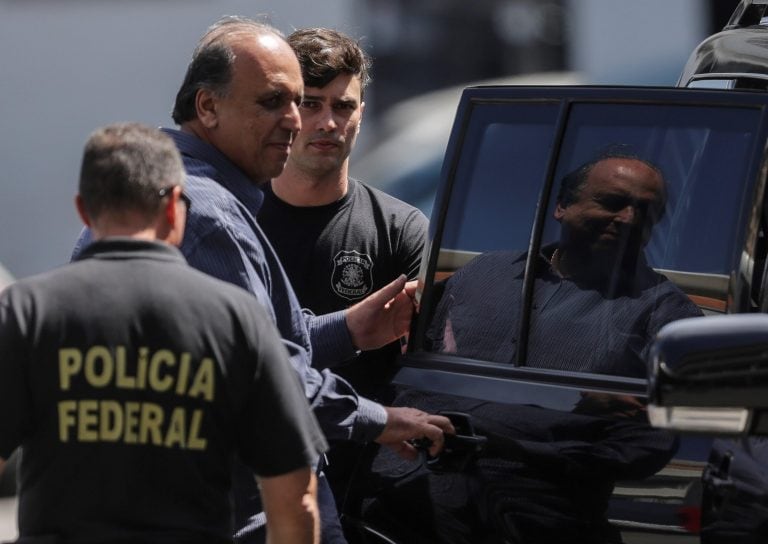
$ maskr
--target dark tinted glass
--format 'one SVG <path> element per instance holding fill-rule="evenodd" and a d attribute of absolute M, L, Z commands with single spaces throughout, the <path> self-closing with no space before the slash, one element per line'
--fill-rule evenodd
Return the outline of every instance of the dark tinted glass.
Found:
<path fill-rule="evenodd" d="M 743 244 L 744 206 L 754 190 L 747 171 L 759 117 L 753 109 L 647 104 L 604 104 L 578 103 L 560 111 L 558 105 L 523 103 L 475 105 L 457 166 L 434 278 L 434 306 L 423 309 L 428 317 L 427 349 L 487 361 L 545 368 L 645 378 L 645 355 L 657 330 L 667 322 L 711 311 L 725 311 L 730 270 L 737 264 Z M 640 164 L 659 179 L 616 187 L 609 183 L 599 191 L 586 191 L 566 213 L 556 214 L 561 180 L 582 165 L 606 155 Z M 570 247 L 570 265 L 579 254 L 583 264 L 564 272 L 551 264 L 558 247 Z M 538 206 L 544 211 L 540 245 L 528 255 Z M 556 141 L 558 111 L 568 112 L 562 141 Z M 603 237 L 616 238 L 609 257 L 597 253 Z M 595 236 L 595 240 L 567 246 L 565 238 Z M 627 213 L 633 216 L 631 229 L 616 219 L 605 219 Z M 555 164 L 552 179 L 546 177 L 550 164 Z"/>
<path fill-rule="evenodd" d="M 552 151 L 559 105 L 515 104 L 479 104 L 474 106 L 470 125 L 467 130 L 455 177 L 441 247 L 468 251 L 487 251 L 495 249 L 527 248 L 539 193 L 544 183 L 548 160 Z"/>

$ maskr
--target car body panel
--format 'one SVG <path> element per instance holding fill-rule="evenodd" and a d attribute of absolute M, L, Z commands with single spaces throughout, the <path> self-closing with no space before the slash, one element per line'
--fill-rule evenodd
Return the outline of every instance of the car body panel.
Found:
<path fill-rule="evenodd" d="M 650 389 L 653 402 L 664 406 L 657 409 L 664 425 L 701 433 L 704 427 L 712 428 L 714 421 L 721 425 L 721 433 L 740 433 L 740 438 L 716 440 L 702 477 L 702 519 L 701 542 L 708 544 L 722 544 L 763 542 L 768 540 L 768 511 L 766 504 L 768 477 L 763 469 L 768 463 L 768 451 L 765 446 L 767 404 L 761 369 L 764 359 L 758 346 L 762 335 L 759 324 L 740 323 L 741 316 L 730 316 L 727 321 L 706 327 L 692 326 L 682 335 L 664 347 L 660 346 L 654 359 Z M 703 41 L 692 53 L 678 81 L 678 86 L 768 92 L 768 3 L 764 0 L 742 0 L 724 29 Z M 758 192 L 755 196 L 751 229 L 758 234 L 751 255 L 744 254 L 745 268 L 753 267 L 752 305 L 739 305 L 733 312 L 767 312 L 766 300 L 765 231 L 764 193 Z M 678 353 L 671 358 L 684 363 L 690 369 L 665 386 L 659 358 L 670 360 L 670 347 Z M 664 399 L 657 397 L 664 386 L 668 391 Z M 759 175 L 765 180 L 765 170 Z"/>
<path fill-rule="evenodd" d="M 420 310 L 394 382 L 399 392 L 395 403 L 431 411 L 469 414 L 472 431 L 482 438 L 482 449 L 469 448 L 439 466 L 453 468 L 437 470 L 425 457 L 415 463 L 399 460 L 386 451 L 372 451 L 355 478 L 342 510 L 353 541 L 375 542 L 530 542 L 533 533 L 537 542 L 694 542 L 698 540 L 702 474 L 711 450 L 712 437 L 679 435 L 650 427 L 644 409 L 646 385 L 645 372 L 598 372 L 566 370 L 539 360 L 537 296 L 532 272 L 538 251 L 557 238 L 558 225 L 552 219 L 559 179 L 607 144 L 622 143 L 654 158 L 666 173 L 669 196 L 666 215 L 654 230 L 644 255 L 651 267 L 666 271 L 670 280 L 707 313 L 746 311 L 758 305 L 752 296 L 755 279 L 757 197 L 762 202 L 765 141 L 768 136 L 768 95 L 685 89 L 582 87 L 493 87 L 467 88 L 461 98 L 446 153 L 419 282 Z M 525 259 L 518 325 L 498 339 L 502 348 L 489 357 L 453 352 L 433 342 L 433 320 L 446 280 L 481 256 L 498 252 L 518 251 Z M 614 340 L 604 335 L 588 340 L 597 352 Z M 489 298 L 503 297 L 503 285 L 490 284 Z M 489 320 L 481 335 L 497 326 Z"/>

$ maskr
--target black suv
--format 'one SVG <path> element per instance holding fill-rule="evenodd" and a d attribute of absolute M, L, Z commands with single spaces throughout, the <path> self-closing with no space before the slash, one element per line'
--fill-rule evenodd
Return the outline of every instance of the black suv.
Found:
<path fill-rule="evenodd" d="M 768 407 L 763 376 L 768 376 L 768 317 L 754 315 L 768 310 L 765 192 L 768 132 L 768 93 L 737 89 L 759 88 L 764 79 L 755 51 L 768 60 L 768 31 L 759 26 L 767 6 L 762 2 L 743 1 L 725 32 L 705 42 L 692 58 L 678 88 L 540 87 L 475 87 L 463 92 L 445 157 L 420 278 L 420 308 L 395 380 L 395 403 L 447 414 L 458 428 L 440 457 L 406 461 L 383 449 L 370 448 L 361 459 L 341 508 L 351 542 L 390 543 L 607 543 L 768 542 L 768 454 L 759 437 L 727 442 L 717 437 L 729 433 L 761 434 L 768 430 L 761 408 Z M 729 90 L 688 89 L 684 86 L 712 86 Z M 746 477 L 734 482 L 735 470 Z"/>

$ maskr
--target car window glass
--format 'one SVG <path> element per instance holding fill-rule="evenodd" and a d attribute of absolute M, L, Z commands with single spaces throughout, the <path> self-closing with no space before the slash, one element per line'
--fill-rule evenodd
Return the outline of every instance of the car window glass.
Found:
<path fill-rule="evenodd" d="M 665 215 L 654 227 L 646 252 L 650 264 L 655 268 L 704 273 L 727 274 L 732 267 L 734 254 L 740 250 L 735 243 L 740 223 L 741 204 L 746 194 L 750 194 L 753 186 L 744 183 L 750 155 L 754 152 L 751 145 L 758 119 L 752 110 L 695 107 L 576 104 L 571 111 L 553 186 L 554 190 L 565 173 L 601 153 L 617 152 L 636 155 L 655 164 L 664 175 L 668 195 Z M 550 221 L 547 227 L 551 237 L 555 224 Z M 555 206 L 555 194 L 550 199 L 550 211 Z"/>
<path fill-rule="evenodd" d="M 522 252 L 528 245 L 537 207 L 556 133 L 558 105 L 535 103 L 503 104 L 481 104 L 473 105 L 471 121 L 462 140 L 464 144 L 456 170 L 441 241 L 435 278 L 439 291 L 443 281 L 477 256 L 490 251 L 513 248 Z M 442 331 L 434 330 L 428 342 L 438 350 L 451 352 L 450 330 L 447 338 Z M 520 287 L 504 283 L 488 286 L 489 293 L 499 289 Z M 516 342 L 515 334 L 507 335 L 507 341 Z"/>
<path fill-rule="evenodd" d="M 525 104 L 479 104 L 474 106 L 471 123 L 467 129 L 460 161 L 457 167 L 441 244 L 443 248 L 478 252 L 515 247 L 527 247 L 539 193 L 543 184 L 554 138 L 558 109 L 557 105 L 535 105 Z"/>
<path fill-rule="evenodd" d="M 749 109 L 651 104 L 604 104 L 576 103 L 570 109 L 562 142 L 554 146 L 554 106 L 543 124 L 531 122 L 548 109 L 527 107 L 530 116 L 508 117 L 510 125 L 473 114 L 473 125 L 468 129 L 440 246 L 432 308 L 428 308 L 427 349 L 497 363 L 510 363 L 532 367 L 645 378 L 645 355 L 657 330 L 669 321 L 727 308 L 729 274 L 740 257 L 743 205 L 753 186 L 745 182 L 759 116 Z M 536 209 L 546 206 L 540 248 L 528 255 Z M 568 198 L 561 194 L 562 180 L 590 164 L 584 179 Z M 538 198 L 547 186 L 547 169 L 555 151 L 559 151 L 549 191 L 540 203 Z"/>
<path fill-rule="evenodd" d="M 576 104 L 570 115 L 550 196 L 543 244 L 537 269 L 531 312 L 530 340 L 525 365 L 645 378 L 645 358 L 653 338 L 663 325 L 677 319 L 700 315 L 701 311 L 684 290 L 695 291 L 688 279 L 709 283 L 709 294 L 725 305 L 728 273 L 734 259 L 743 194 L 742 189 L 755 121 L 751 111 L 700 107 Z M 663 273 L 667 269 L 673 274 L 673 281 Z"/>

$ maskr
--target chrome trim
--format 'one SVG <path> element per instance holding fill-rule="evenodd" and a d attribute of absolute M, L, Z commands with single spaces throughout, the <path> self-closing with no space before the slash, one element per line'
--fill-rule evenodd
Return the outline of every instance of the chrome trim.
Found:
<path fill-rule="evenodd" d="M 654 268 L 655 271 L 665 276 L 683 290 L 686 294 L 696 294 L 716 298 L 726 299 L 728 292 L 728 288 L 730 276 L 723 274 L 699 273 L 657 268 Z"/>
<path fill-rule="evenodd" d="M 374 529 L 369 526 L 363 524 L 360 529 L 382 540 L 383 543 L 388 544 L 398 544 L 396 541 L 392 540 L 388 537 L 378 531 Z"/>
<path fill-rule="evenodd" d="M 437 260 L 437 271 L 448 270 L 454 271 L 468 263 L 482 252 L 477 251 L 470 251 L 444 248 L 440 248 Z"/>
<path fill-rule="evenodd" d="M 751 411 L 743 407 L 711 407 L 689 406 L 659 406 L 651 402 L 647 407 L 648 418 L 653 426 L 659 428 L 698 432 L 740 434 L 751 426 Z"/>
<path fill-rule="evenodd" d="M 690 534 L 690 532 L 681 526 L 647 523 L 623 520 L 617 520 L 609 519 L 608 521 L 613 525 L 622 529 L 637 529 L 647 531 L 654 531 L 678 533 Z"/>
<path fill-rule="evenodd" d="M 712 80 L 724 80 L 722 81 L 740 79 L 753 79 L 768 80 L 768 74 L 765 74 L 757 72 L 728 72 L 724 73 L 716 73 L 698 74 L 690 78 L 686 84 L 687 88 L 692 81 Z"/>
<path fill-rule="evenodd" d="M 738 273 L 733 275 L 732 288 L 730 292 L 733 303 L 738 305 L 739 301 L 750 300 L 753 284 L 754 265 L 756 258 L 756 247 L 764 203 L 766 187 L 766 177 L 768 173 L 768 162 L 767 158 L 768 142 L 763 142 L 760 151 L 761 161 L 758 171 L 758 178 L 755 184 L 751 207 L 749 211 L 749 221 L 747 225 L 745 236 L 745 243 L 739 264 Z M 745 312 L 752 308 L 731 308 L 729 303 L 728 312 L 738 311 Z M 762 291 L 766 291 L 764 285 Z"/>

